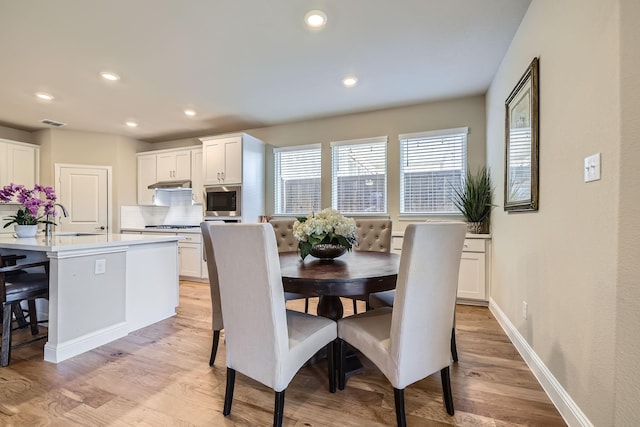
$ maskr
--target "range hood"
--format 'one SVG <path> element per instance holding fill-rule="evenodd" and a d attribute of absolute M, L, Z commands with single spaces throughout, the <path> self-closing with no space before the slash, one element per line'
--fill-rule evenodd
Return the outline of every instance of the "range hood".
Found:
<path fill-rule="evenodd" d="M 174 181 L 160 181 L 155 183 L 148 186 L 148 189 L 163 189 L 167 190 L 176 189 L 188 189 L 192 188 L 192 180 L 176 180 Z"/>

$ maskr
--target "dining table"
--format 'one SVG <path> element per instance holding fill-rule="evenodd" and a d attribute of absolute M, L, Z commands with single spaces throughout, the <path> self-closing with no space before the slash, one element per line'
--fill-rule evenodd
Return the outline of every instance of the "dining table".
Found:
<path fill-rule="evenodd" d="M 279 254 L 283 286 L 285 291 L 304 295 L 310 297 L 320 297 L 316 314 L 335 320 L 343 318 L 343 308 L 340 297 L 354 297 L 394 289 L 396 285 L 400 255 L 395 253 L 383 252 L 356 251 L 352 250 L 337 258 L 331 259 L 320 259 L 309 255 L 303 261 L 298 252 L 283 252 Z"/>

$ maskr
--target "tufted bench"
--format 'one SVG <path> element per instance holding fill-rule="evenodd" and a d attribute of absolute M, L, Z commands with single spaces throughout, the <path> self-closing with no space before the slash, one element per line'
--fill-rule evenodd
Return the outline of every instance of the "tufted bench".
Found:
<path fill-rule="evenodd" d="M 278 252 L 297 252 L 298 242 L 293 234 L 293 225 L 296 219 L 277 219 L 273 218 L 268 221 L 272 226 L 274 230 L 277 244 Z M 286 300 L 299 299 L 305 298 L 305 313 L 308 313 L 309 305 L 309 299 L 305 295 L 286 292 L 285 295 Z"/>

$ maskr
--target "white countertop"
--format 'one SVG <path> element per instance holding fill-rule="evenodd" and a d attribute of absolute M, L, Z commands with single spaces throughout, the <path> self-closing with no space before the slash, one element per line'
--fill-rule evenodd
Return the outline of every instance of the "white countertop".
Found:
<path fill-rule="evenodd" d="M 133 232 L 156 233 L 168 233 L 191 234 L 200 234 L 202 230 L 198 227 L 190 228 L 142 228 L 128 227 L 124 227 L 120 229 L 123 232 Z"/>
<path fill-rule="evenodd" d="M 41 235 L 31 238 L 17 238 L 12 235 L 0 235 L 0 248 L 49 252 L 58 252 L 81 249 L 89 249 L 146 244 L 153 243 L 175 241 L 181 240 L 182 236 L 170 235 L 112 234 L 86 235 L 69 235 L 64 233 L 54 234 L 48 237 Z"/>

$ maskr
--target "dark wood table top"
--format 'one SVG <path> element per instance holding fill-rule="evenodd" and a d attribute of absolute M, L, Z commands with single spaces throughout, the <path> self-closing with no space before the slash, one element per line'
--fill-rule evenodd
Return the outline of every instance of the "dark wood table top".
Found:
<path fill-rule="evenodd" d="M 286 252 L 280 254 L 281 274 L 285 291 L 303 294 L 310 296 L 356 296 L 393 289 L 395 288 L 400 258 L 399 254 L 379 252 L 349 251 L 340 257 L 330 261 L 319 260 L 310 255 L 303 262 L 297 252 Z"/>

